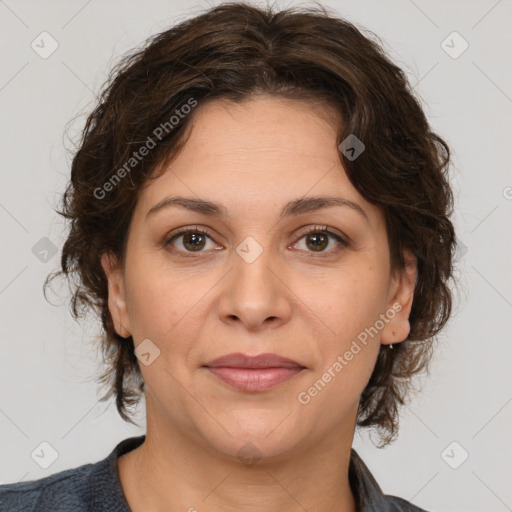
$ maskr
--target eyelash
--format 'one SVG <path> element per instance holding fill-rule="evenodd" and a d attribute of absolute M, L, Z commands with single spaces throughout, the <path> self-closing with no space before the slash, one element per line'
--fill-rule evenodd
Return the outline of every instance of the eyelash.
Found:
<path fill-rule="evenodd" d="M 204 251 L 193 252 L 177 250 L 171 245 L 173 241 L 180 236 L 190 233 L 201 234 L 206 236 L 213 241 L 213 239 L 208 232 L 198 227 L 192 228 L 186 227 L 180 229 L 164 239 L 163 248 L 165 248 L 170 245 L 172 248 L 172 252 L 176 252 L 185 257 L 198 257 L 194 254 L 199 254 Z M 347 242 L 337 234 L 329 230 L 328 226 L 315 226 L 300 234 L 299 240 L 311 234 L 326 234 L 336 240 L 340 244 L 341 248 L 348 246 Z M 339 248 L 334 250 L 330 251 L 316 253 L 307 251 L 313 256 L 310 257 L 325 257 L 325 254 L 330 255 L 337 252 L 342 249 Z"/>

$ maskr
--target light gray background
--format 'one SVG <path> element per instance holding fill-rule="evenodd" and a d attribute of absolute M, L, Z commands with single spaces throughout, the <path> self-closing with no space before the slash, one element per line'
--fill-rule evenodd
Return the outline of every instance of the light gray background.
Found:
<path fill-rule="evenodd" d="M 452 181 L 457 201 L 454 219 L 460 244 L 458 273 L 462 294 L 455 306 L 454 316 L 441 336 L 430 377 L 419 380 L 422 390 L 402 412 L 400 438 L 382 451 L 374 447 L 367 434 L 356 434 L 354 445 L 386 493 L 401 496 L 431 511 L 512 511 L 512 444 L 510 429 L 512 417 L 511 354 L 512 278 L 510 270 L 512 235 L 510 219 L 512 208 L 511 142 L 512 122 L 512 75 L 510 63 L 512 9 L 511 0 L 449 1 L 404 0 L 388 1 L 332 1 L 323 2 L 344 17 L 382 36 L 393 59 L 405 68 L 423 102 L 432 127 L 446 139 L 453 151 Z M 144 432 L 144 408 L 139 406 L 140 429 L 121 421 L 113 403 L 98 403 L 99 393 L 93 379 L 101 360 L 92 342 L 98 325 L 91 319 L 84 325 L 74 323 L 64 300 L 50 293 L 50 299 L 61 307 L 48 304 L 42 294 L 42 283 L 49 272 L 57 268 L 65 234 L 62 221 L 54 212 L 69 176 L 70 158 L 65 149 L 71 147 L 64 134 L 68 122 L 81 113 L 68 132 L 73 136 L 80 129 L 109 68 L 124 53 L 153 34 L 218 2 L 162 1 L 5 1 L 0 1 L 1 66 L 0 97 L 2 126 L 1 155 L 0 223 L 3 243 L 0 285 L 1 336 L 0 380 L 1 483 L 26 481 L 104 458 L 121 439 Z M 45 470 L 30 457 L 44 440 L 58 451 L 58 459 Z M 44 30 L 58 42 L 58 49 L 45 60 L 30 47 Z M 447 54 L 441 43 L 456 30 L 470 45 L 457 59 Z M 35 255 L 32 248 L 46 236 L 59 251 L 45 262 L 43 254 Z M 463 41 L 452 36 L 447 41 L 452 53 L 462 48 Z M 465 450 L 470 456 L 457 470 L 447 464 L 460 462 Z M 458 445 L 440 455 L 455 440 Z"/>

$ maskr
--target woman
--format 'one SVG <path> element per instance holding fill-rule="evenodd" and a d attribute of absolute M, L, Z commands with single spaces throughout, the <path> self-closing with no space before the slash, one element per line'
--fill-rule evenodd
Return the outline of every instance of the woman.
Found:
<path fill-rule="evenodd" d="M 225 3 L 153 37 L 146 47 L 127 57 L 114 69 L 97 106 L 88 118 L 60 213 L 71 221 L 71 230 L 63 248 L 61 274 L 80 278 L 71 303 L 76 317 L 89 306 L 100 314 L 104 330 L 103 349 L 109 368 L 100 380 L 110 386 L 104 400 L 114 395 L 120 416 L 131 422 L 129 409 L 145 396 L 147 435 L 121 441 L 106 459 L 34 481 L 0 486 L 0 510 L 209 511 L 422 511 L 404 499 L 384 494 L 352 446 L 356 426 L 377 429 L 383 447 L 397 437 L 399 406 L 404 403 L 412 377 L 427 368 L 434 338 L 450 317 L 454 228 L 449 219 L 453 200 L 447 176 L 449 147 L 431 128 L 402 71 L 390 61 L 380 46 L 352 25 L 320 8 L 265 9 L 241 3 Z"/>

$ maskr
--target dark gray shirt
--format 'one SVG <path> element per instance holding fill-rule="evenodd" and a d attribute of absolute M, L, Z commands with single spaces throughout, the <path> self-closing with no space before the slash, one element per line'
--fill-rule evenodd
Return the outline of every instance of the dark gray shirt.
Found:
<path fill-rule="evenodd" d="M 96 463 L 89 463 L 73 469 L 65 470 L 37 480 L 0 485 L 0 512 L 131 512 L 121 488 L 117 466 L 118 457 L 134 449 L 144 442 L 145 436 L 127 438 L 120 442 L 106 458 Z M 383 494 L 379 486 L 367 467 L 354 449 L 352 449 L 349 470 L 349 481 L 356 500 L 358 512 L 427 512 L 401 498 Z"/>

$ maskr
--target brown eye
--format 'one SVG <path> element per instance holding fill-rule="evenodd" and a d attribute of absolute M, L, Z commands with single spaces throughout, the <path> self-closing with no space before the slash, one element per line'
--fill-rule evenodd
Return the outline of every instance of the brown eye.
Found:
<path fill-rule="evenodd" d="M 327 226 L 321 227 L 316 226 L 301 235 L 300 240 L 304 239 L 306 249 L 300 249 L 310 253 L 326 253 L 326 255 L 336 252 L 349 244 L 339 236 L 328 229 Z M 332 245 L 330 240 L 335 240 L 334 248 L 331 250 L 327 249 Z M 296 245 L 300 245 L 298 241 Z"/>
<path fill-rule="evenodd" d="M 205 237 L 203 234 L 192 232 L 190 232 L 183 235 L 183 243 L 184 247 L 188 250 L 195 251 L 200 250 L 204 248 L 205 242 Z"/>
<path fill-rule="evenodd" d="M 329 243 L 328 236 L 322 233 L 312 233 L 314 234 L 307 235 L 306 238 L 310 243 L 306 242 L 307 246 L 314 251 L 321 251 L 325 249 Z"/>
<path fill-rule="evenodd" d="M 171 246 L 171 250 L 174 252 L 186 254 L 187 253 L 198 253 L 203 252 L 207 244 L 208 239 L 212 240 L 208 233 L 198 228 L 193 229 L 185 228 L 169 236 L 164 243 L 164 247 Z M 181 238 L 181 244 L 177 243 Z"/>

